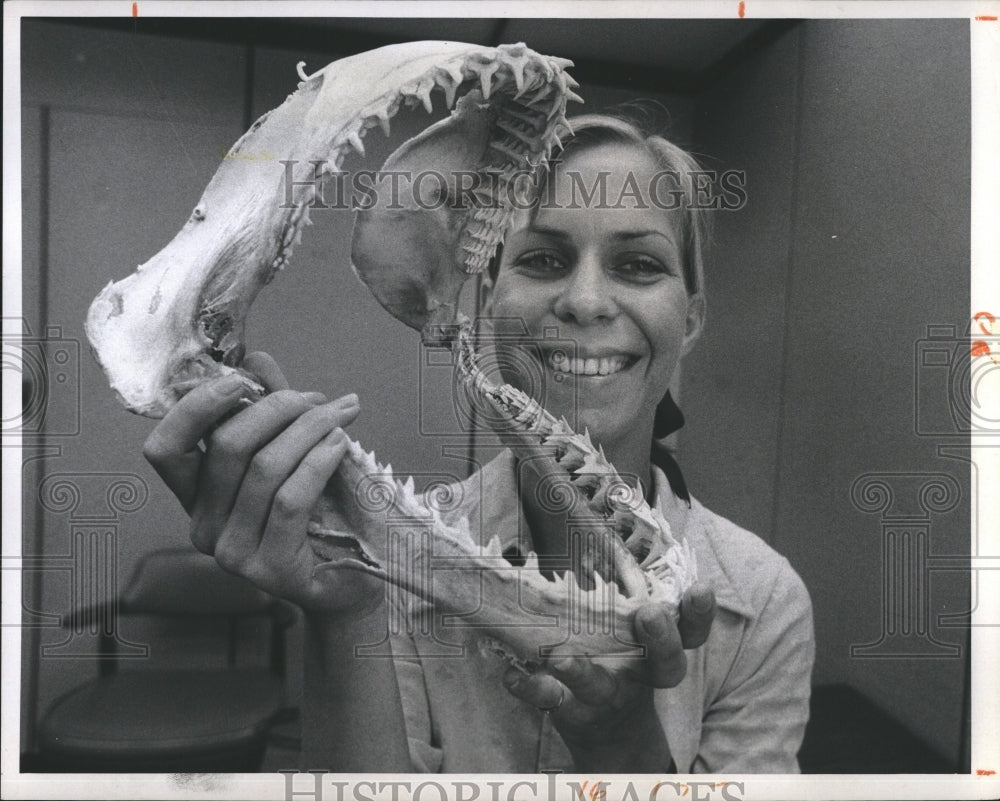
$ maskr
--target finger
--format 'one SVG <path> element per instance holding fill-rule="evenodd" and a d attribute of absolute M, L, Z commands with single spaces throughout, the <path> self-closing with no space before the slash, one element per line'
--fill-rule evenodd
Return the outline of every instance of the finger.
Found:
<path fill-rule="evenodd" d="M 343 407 L 342 400 L 310 409 L 298 417 L 270 442 L 262 447 L 251 459 L 236 494 L 222 538 L 218 544 L 244 558 L 256 551 L 275 502 L 281 499 L 283 514 L 288 515 L 294 502 L 302 500 L 294 494 L 281 496 L 283 486 L 309 452 L 333 430 L 353 422 L 359 412 L 359 406 Z M 310 506 L 303 510 L 308 513 Z"/>
<path fill-rule="evenodd" d="M 576 656 L 564 656 L 554 655 L 548 665 L 548 670 L 568 688 L 576 699 L 589 706 L 596 707 L 603 707 L 615 704 L 618 699 L 620 689 L 617 679 L 607 670 L 589 659 Z"/>
<path fill-rule="evenodd" d="M 554 677 L 546 673 L 526 674 L 515 668 L 508 668 L 503 677 L 503 684 L 512 695 L 542 710 L 554 711 L 564 704 L 569 693 L 565 686 Z"/>
<path fill-rule="evenodd" d="M 207 449 L 201 478 L 200 497 L 209 500 L 227 514 L 249 463 L 258 450 L 270 442 L 300 416 L 314 407 L 313 403 L 300 393 L 285 389 L 269 395 L 220 425 L 207 440 Z"/>
<path fill-rule="evenodd" d="M 639 641 L 646 647 L 645 664 L 645 682 L 653 687 L 662 688 L 673 687 L 680 683 L 686 673 L 687 662 L 680 633 L 668 607 L 662 604 L 647 604 L 636 611 L 635 628 Z"/>
<path fill-rule="evenodd" d="M 270 393 L 288 389 L 290 385 L 277 363 L 268 353 L 258 351 L 249 354 L 243 359 L 242 367 L 253 373 Z"/>
<path fill-rule="evenodd" d="M 235 415 L 216 428 L 206 440 L 207 446 L 202 459 L 193 501 L 189 510 L 192 520 L 191 538 L 196 547 L 204 553 L 214 554 L 217 539 L 221 534 L 232 509 L 248 466 L 255 453 L 284 429 L 295 419 L 314 406 L 299 394 L 291 391 L 282 391 L 263 397 L 259 402 Z M 263 517 L 254 528 L 262 529 L 264 521 Z"/>
<path fill-rule="evenodd" d="M 153 430 L 144 444 L 143 455 L 189 513 L 197 491 L 198 472 L 202 459 L 202 454 L 198 446 L 217 423 L 233 410 L 246 395 L 247 389 L 239 374 L 230 375 L 199 385 L 181 398 Z"/>
<path fill-rule="evenodd" d="M 337 427 L 321 439 L 305 456 L 274 497 L 264 535 L 258 550 L 259 557 L 265 561 L 270 558 L 286 558 L 303 547 L 310 547 L 306 538 L 306 529 L 310 513 L 318 501 L 328 481 L 339 466 L 348 446 L 347 436 L 341 428 Z"/>
<path fill-rule="evenodd" d="M 684 649 L 692 649 L 701 646 L 708 638 L 716 612 L 716 603 L 714 593 L 707 585 L 697 583 L 691 587 L 682 600 L 680 611 L 680 619 L 678 625 Z"/>

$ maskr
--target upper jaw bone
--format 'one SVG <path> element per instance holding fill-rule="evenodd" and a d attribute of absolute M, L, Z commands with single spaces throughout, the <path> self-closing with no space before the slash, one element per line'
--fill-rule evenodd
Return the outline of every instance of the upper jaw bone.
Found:
<path fill-rule="evenodd" d="M 243 321 L 259 290 L 287 265 L 316 197 L 314 162 L 322 163 L 321 178 L 336 172 L 349 149 L 364 154 L 363 138 L 370 120 L 388 130 L 388 121 L 404 100 L 403 87 L 413 90 L 415 102 L 429 104 L 431 91 L 439 85 L 451 99 L 461 84 L 478 85 L 483 74 L 490 74 L 493 91 L 503 79 L 514 83 L 512 63 L 524 61 L 532 82 L 545 89 L 548 74 L 553 88 L 543 113 L 562 117 L 567 99 L 554 88 L 563 67 L 524 48 L 489 48 L 453 42 L 415 42 L 391 46 L 346 58 L 309 74 L 300 68 L 300 87 L 279 107 L 258 120 L 231 149 L 203 193 L 189 220 L 172 241 L 128 278 L 109 284 L 91 304 L 85 327 L 94 352 L 115 391 L 129 410 L 160 418 L 192 385 L 236 370 L 242 351 Z M 410 309 L 394 306 L 390 310 L 412 324 L 419 322 L 429 306 L 441 307 L 440 318 L 450 315 L 451 287 L 464 281 L 461 252 L 447 264 L 413 264 L 409 273 L 361 269 L 362 276 L 380 299 L 400 290 L 410 298 Z M 442 259 L 440 242 L 430 244 L 424 258 Z M 395 291 L 385 283 L 399 282 Z M 498 229 L 505 219 L 492 221 Z"/>

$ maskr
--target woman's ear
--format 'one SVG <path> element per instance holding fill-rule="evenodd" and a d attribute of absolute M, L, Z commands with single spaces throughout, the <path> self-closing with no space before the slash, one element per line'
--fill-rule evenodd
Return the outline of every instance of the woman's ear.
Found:
<path fill-rule="evenodd" d="M 704 295 L 700 293 L 689 296 L 688 300 L 684 339 L 683 344 L 683 354 L 687 354 L 691 350 L 701 333 L 705 318 L 705 300 Z"/>

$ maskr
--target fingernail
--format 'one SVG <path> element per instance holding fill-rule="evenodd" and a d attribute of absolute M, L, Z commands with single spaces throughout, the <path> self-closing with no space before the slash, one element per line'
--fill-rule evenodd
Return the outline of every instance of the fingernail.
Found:
<path fill-rule="evenodd" d="M 337 403 L 343 407 L 355 406 L 359 404 L 359 399 L 356 393 L 351 393 L 338 399 Z"/>
<path fill-rule="evenodd" d="M 566 673 L 572 671 L 575 665 L 575 661 L 573 657 L 567 656 L 558 659 L 551 663 L 552 668 L 557 672 Z"/>
<path fill-rule="evenodd" d="M 244 385 L 242 376 L 237 373 L 232 373 L 220 379 L 213 384 L 213 391 L 220 396 L 230 396 L 241 390 Z"/>
<path fill-rule="evenodd" d="M 327 399 L 326 395 L 321 392 L 315 392 L 312 391 L 308 392 L 303 392 L 299 394 L 308 402 L 315 405 L 326 403 Z"/>
<path fill-rule="evenodd" d="M 333 443 L 337 443 L 346 437 L 346 435 L 342 428 L 337 427 L 328 434 L 326 438 L 329 442 Z"/>

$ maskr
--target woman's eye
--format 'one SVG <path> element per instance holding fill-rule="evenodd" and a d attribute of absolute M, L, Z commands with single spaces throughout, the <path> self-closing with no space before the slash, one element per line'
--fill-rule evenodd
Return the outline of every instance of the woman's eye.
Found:
<path fill-rule="evenodd" d="M 516 266 L 525 272 L 541 275 L 551 275 L 559 273 L 565 269 L 565 263 L 557 255 L 547 251 L 537 251 L 524 254 L 515 261 Z"/>
<path fill-rule="evenodd" d="M 628 278 L 652 280 L 662 275 L 670 274 L 670 269 L 660 261 L 649 257 L 638 256 L 622 259 L 617 268 L 618 272 Z"/>

